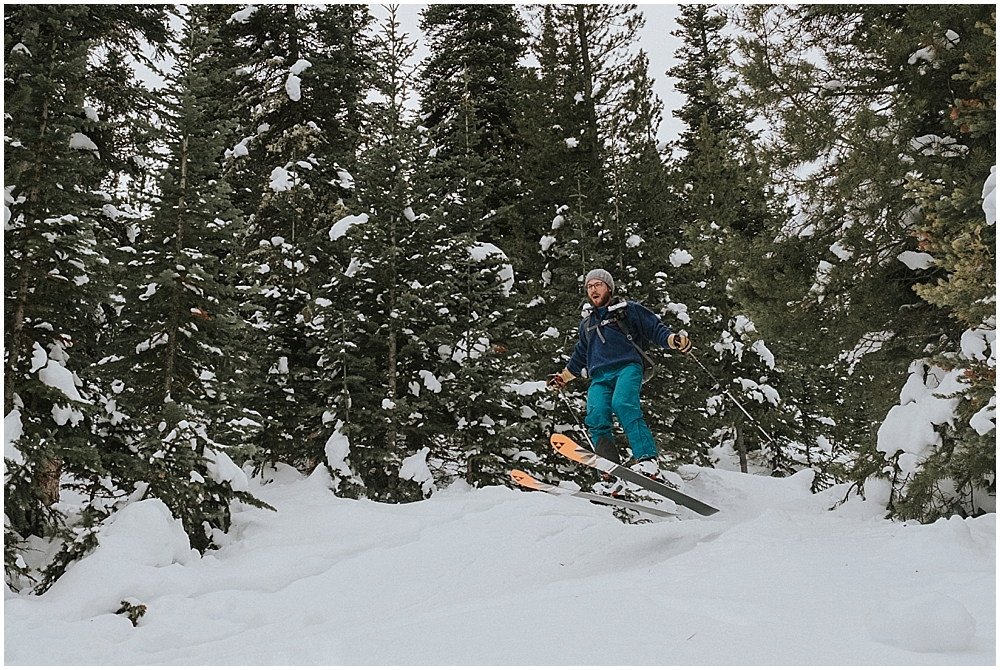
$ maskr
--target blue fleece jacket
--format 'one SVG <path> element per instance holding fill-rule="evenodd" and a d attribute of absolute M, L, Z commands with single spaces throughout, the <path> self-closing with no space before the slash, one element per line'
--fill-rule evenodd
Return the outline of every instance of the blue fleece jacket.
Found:
<path fill-rule="evenodd" d="M 631 362 L 643 363 L 641 356 L 612 318 L 608 320 L 608 307 L 602 308 L 591 308 L 589 316 L 585 318 L 580 328 L 578 341 L 567 367 L 570 373 L 579 376 L 585 367 L 591 376 L 599 368 Z M 634 341 L 645 350 L 648 342 L 653 342 L 662 347 L 668 347 L 668 339 L 673 331 L 666 327 L 654 313 L 634 301 L 627 301 L 626 316 L 626 325 Z"/>

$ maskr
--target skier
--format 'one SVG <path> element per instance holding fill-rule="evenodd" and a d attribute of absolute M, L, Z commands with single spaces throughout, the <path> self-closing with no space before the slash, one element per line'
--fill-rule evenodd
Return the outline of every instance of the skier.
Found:
<path fill-rule="evenodd" d="M 551 376 L 548 386 L 560 389 L 586 369 L 591 380 L 587 401 L 586 424 L 598 455 L 618 463 L 622 463 L 612 436 L 612 414 L 617 416 L 632 449 L 632 469 L 648 476 L 658 477 L 657 449 L 640 407 L 639 394 L 644 378 L 644 365 L 652 366 L 652 362 L 638 343 L 648 341 L 685 353 L 691 352 L 692 343 L 686 335 L 674 333 L 665 326 L 655 314 L 638 303 L 614 297 L 614 281 L 610 273 L 603 269 L 595 269 L 588 273 L 585 280 L 586 293 L 590 302 L 579 330 L 579 338 L 569 362 L 562 371 Z"/>

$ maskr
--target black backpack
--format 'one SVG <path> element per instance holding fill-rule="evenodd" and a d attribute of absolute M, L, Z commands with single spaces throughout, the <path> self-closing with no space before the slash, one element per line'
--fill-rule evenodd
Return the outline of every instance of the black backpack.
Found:
<path fill-rule="evenodd" d="M 616 324 L 629 341 L 635 348 L 641 356 L 643 364 L 643 381 L 647 383 L 655 374 L 655 363 L 643 349 L 634 339 L 627 324 L 627 301 L 616 297 L 608 307 L 608 316 L 591 329 L 589 326 L 590 316 L 585 317 L 579 325 L 584 334 L 586 342 L 589 348 L 592 331 L 598 329 L 602 326 Z"/>

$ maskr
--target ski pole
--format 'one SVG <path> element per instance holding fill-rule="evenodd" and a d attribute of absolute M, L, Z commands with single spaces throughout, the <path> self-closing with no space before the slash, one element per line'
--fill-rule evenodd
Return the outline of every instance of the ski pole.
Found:
<path fill-rule="evenodd" d="M 768 444 L 774 442 L 774 438 L 769 435 L 760 424 L 745 408 L 735 397 L 729 390 L 725 388 L 722 384 L 708 369 L 692 352 L 688 352 L 688 357 L 689 355 L 713 381 L 734 403 L 746 416 L 754 427 L 768 440 Z"/>
<path fill-rule="evenodd" d="M 579 417 L 566 396 L 563 388 L 557 386 L 560 396 L 566 404 L 569 409 L 572 416 L 577 425 L 577 429 L 584 435 L 592 451 L 596 453 L 596 448 L 585 426 L 580 421 Z"/>

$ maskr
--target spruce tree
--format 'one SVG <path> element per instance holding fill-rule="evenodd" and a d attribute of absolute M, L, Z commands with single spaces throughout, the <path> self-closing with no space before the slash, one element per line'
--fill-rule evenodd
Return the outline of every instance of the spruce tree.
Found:
<path fill-rule="evenodd" d="M 209 27 L 203 7 L 189 7 L 184 16 L 175 71 L 169 72 L 161 115 L 167 154 L 149 219 L 142 222 L 129 269 L 132 277 L 123 294 L 114 361 L 106 364 L 109 373 L 118 375 L 121 386 L 114 395 L 120 418 L 112 432 L 140 457 L 143 467 L 126 482 L 146 496 L 160 498 L 184 525 L 194 547 L 202 551 L 214 545 L 214 530 L 228 531 L 232 500 L 262 504 L 246 491 L 246 478 L 230 457 L 230 447 L 217 441 L 230 431 L 225 424 L 242 420 L 236 371 L 244 364 L 238 353 L 248 339 L 237 310 L 241 300 L 234 285 L 240 256 L 238 245 L 243 226 L 242 215 L 230 204 L 228 183 L 220 179 L 224 153 L 232 138 L 232 123 L 217 115 L 214 90 L 231 73 L 219 67 L 212 53 L 218 37 Z"/>
<path fill-rule="evenodd" d="M 963 150 L 942 129 L 962 56 L 953 38 L 966 39 L 988 11 L 982 7 L 904 6 L 801 6 L 745 8 L 739 22 L 748 35 L 740 41 L 743 63 L 740 68 L 753 108 L 773 122 L 766 140 L 758 144 L 759 154 L 794 211 L 792 220 L 768 225 L 762 238 L 774 241 L 762 250 L 746 285 L 758 328 L 777 343 L 775 353 L 782 361 L 792 361 L 817 391 L 814 415 L 834 426 L 844 441 L 839 447 L 857 452 L 853 459 L 843 459 L 846 473 L 860 483 L 870 476 L 884 476 L 885 462 L 875 448 L 877 428 L 897 398 L 910 364 L 942 341 L 957 341 L 962 331 L 942 309 L 918 297 L 913 289 L 934 277 L 940 269 L 910 262 L 907 252 L 916 251 L 921 215 L 908 195 L 907 177 L 932 169 L 944 153 Z"/>
<path fill-rule="evenodd" d="M 674 114 L 686 124 L 676 143 L 671 180 L 680 205 L 671 226 L 656 237 L 669 245 L 660 252 L 672 262 L 658 279 L 670 287 L 665 307 L 673 303 L 685 306 L 686 329 L 696 344 L 698 360 L 715 372 L 705 372 L 693 361 L 684 361 L 683 394 L 675 394 L 681 411 L 676 414 L 675 439 L 694 441 L 703 453 L 723 441 L 738 452 L 743 472 L 748 471 L 747 452 L 768 448 L 758 464 L 771 472 L 784 474 L 794 468 L 789 455 L 775 442 L 780 414 L 779 368 L 739 299 L 740 286 L 745 280 L 745 267 L 754 261 L 752 250 L 770 216 L 767 189 L 761 167 L 754 159 L 754 136 L 748 129 L 750 119 L 734 96 L 735 80 L 730 57 L 733 44 L 722 34 L 727 22 L 725 14 L 710 5 L 682 5 L 676 35 L 685 41 L 678 53 L 680 64 L 669 71 L 687 100 Z M 736 404 L 737 401 L 754 417 L 751 421 Z M 669 244 L 682 244 L 671 251 Z"/>
<path fill-rule="evenodd" d="M 373 35 L 372 62 L 374 98 L 363 106 L 365 131 L 355 172 L 358 213 L 344 216 L 328 233 L 337 246 L 338 267 L 322 290 L 325 297 L 316 313 L 327 333 L 321 351 L 324 396 L 329 399 L 330 410 L 323 419 L 327 429 L 349 449 L 330 465 L 339 493 L 391 502 L 418 500 L 431 490 L 399 477 L 401 463 L 433 442 L 433 435 L 425 430 L 430 395 L 441 390 L 422 336 L 427 326 L 430 272 L 417 249 L 429 248 L 437 239 L 414 213 L 412 185 L 414 164 L 421 139 L 414 113 L 406 107 L 415 87 L 416 66 L 410 62 L 416 45 L 400 31 L 393 7 L 388 18 Z"/>
<path fill-rule="evenodd" d="M 445 388 L 435 399 L 434 423 L 441 442 L 431 453 L 453 464 L 467 481 L 476 485 L 506 483 L 509 459 L 518 452 L 510 432 L 520 415 L 520 403 L 506 387 L 509 379 L 523 376 L 511 341 L 515 334 L 511 318 L 514 269 L 502 245 L 522 242 L 512 233 L 511 213 L 517 184 L 512 146 L 513 123 L 510 95 L 520 83 L 517 59 L 523 51 L 523 29 L 515 8 L 498 6 L 432 6 L 422 14 L 422 26 L 429 36 L 430 57 L 423 63 L 422 119 L 427 128 L 428 148 L 417 168 L 416 191 L 427 224 L 440 241 L 425 253 L 425 263 L 434 276 L 428 288 L 434 321 L 422 338 L 438 358 L 435 369 Z"/>
<path fill-rule="evenodd" d="M 995 207 L 984 216 L 988 180 L 995 182 L 996 146 L 995 103 L 995 12 L 992 21 L 982 12 L 971 12 L 978 22 L 964 33 L 945 36 L 961 49 L 962 59 L 952 71 L 953 100 L 941 133 L 956 140 L 946 151 L 936 152 L 935 161 L 911 181 L 911 196 L 920 209 L 921 220 L 916 226 L 917 254 L 927 254 L 937 271 L 930 281 L 914 286 L 919 297 L 948 311 L 950 317 L 963 329 L 960 338 L 939 340 L 929 361 L 945 370 L 962 369 L 967 387 L 956 396 L 955 424 L 942 426 L 942 444 L 919 465 L 896 507 L 901 516 L 930 522 L 957 509 L 972 515 L 990 508 L 987 497 L 995 494 L 996 462 L 995 385 L 996 275 Z M 928 41 L 938 37 L 934 32 L 927 33 Z"/>
<path fill-rule="evenodd" d="M 259 415 L 263 428 L 258 434 L 261 462 L 281 460 L 309 471 L 322 461 L 325 428 L 321 419 L 329 403 L 320 391 L 319 350 L 325 339 L 324 325 L 313 321 L 316 301 L 330 299 L 320 291 L 336 264 L 328 231 L 347 211 L 354 194 L 354 170 L 361 122 L 360 108 L 368 70 L 366 26 L 372 21 L 365 5 L 310 6 L 289 4 L 279 5 L 214 6 L 209 11 L 220 36 L 219 60 L 235 74 L 227 86 L 223 81 L 216 92 L 221 106 L 237 120 L 237 135 L 228 150 L 225 177 L 233 186 L 232 203 L 248 217 L 244 245 L 253 268 L 241 278 L 248 295 L 242 314 L 258 333 L 251 352 L 256 365 L 247 371 L 248 403 Z"/>
<path fill-rule="evenodd" d="M 32 534 L 43 538 L 58 535 L 71 544 L 80 537 L 65 526 L 67 522 L 56 507 L 64 480 L 90 497 L 113 494 L 118 487 L 106 477 L 120 478 L 126 465 L 103 453 L 92 434 L 94 420 L 102 410 L 95 402 L 101 390 L 90 371 L 100 354 L 96 347 L 107 291 L 107 240 L 114 234 L 106 225 L 117 201 L 111 187 L 117 180 L 115 156 L 122 144 L 113 140 L 123 131 L 115 125 L 116 116 L 134 109 L 134 76 L 120 83 L 117 99 L 97 81 L 108 65 L 100 59 L 99 50 L 112 53 L 142 40 L 162 41 L 165 31 L 163 8 L 20 5 L 5 7 L 5 341 L 4 412 L 14 430 L 15 459 L 6 461 L 5 496 L 5 566 L 8 574 L 29 572 L 23 557 L 18 558 L 18 543 Z M 94 519 L 68 520 L 88 526 Z"/>

